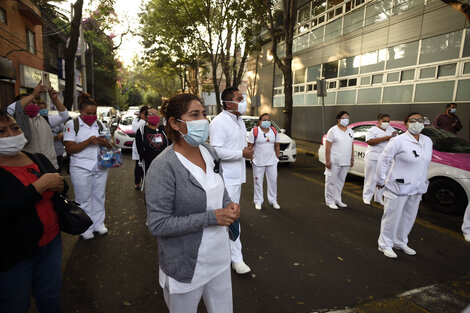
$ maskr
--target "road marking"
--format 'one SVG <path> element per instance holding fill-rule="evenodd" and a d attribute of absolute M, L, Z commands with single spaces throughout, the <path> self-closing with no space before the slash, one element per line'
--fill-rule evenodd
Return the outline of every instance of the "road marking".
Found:
<path fill-rule="evenodd" d="M 422 226 L 444 234 L 460 241 L 464 241 L 463 236 L 459 233 L 433 224 L 427 221 L 417 218 L 415 222 Z M 302 174 L 295 172 L 289 172 L 293 175 L 301 178 L 316 184 L 324 186 L 324 182 Z M 362 202 L 363 201 L 362 196 L 352 192 L 343 190 L 343 194 L 345 194 L 349 196 Z M 376 203 L 372 203 L 371 206 L 383 210 L 383 207 Z"/>

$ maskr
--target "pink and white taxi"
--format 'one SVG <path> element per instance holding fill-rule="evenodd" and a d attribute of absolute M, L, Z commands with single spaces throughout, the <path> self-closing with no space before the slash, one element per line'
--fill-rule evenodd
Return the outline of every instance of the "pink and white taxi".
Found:
<path fill-rule="evenodd" d="M 430 183 L 425 199 L 428 204 L 434 209 L 441 212 L 451 214 L 459 214 L 464 212 L 470 198 L 470 143 L 459 137 L 442 129 L 427 125 L 421 133 L 430 137 L 433 143 L 433 157 L 428 172 L 428 179 Z M 365 141 L 366 135 L 370 128 L 378 124 L 376 121 L 355 122 L 348 126 L 354 131 L 354 153 L 355 165 L 348 171 L 352 174 L 364 177 L 364 161 L 367 144 Z M 397 130 L 398 134 L 405 132 L 406 128 L 403 122 L 397 121 L 392 121 L 390 125 Z M 320 162 L 325 163 L 325 151 L 324 147 L 325 135 L 322 140 L 322 144 L 318 152 Z"/>

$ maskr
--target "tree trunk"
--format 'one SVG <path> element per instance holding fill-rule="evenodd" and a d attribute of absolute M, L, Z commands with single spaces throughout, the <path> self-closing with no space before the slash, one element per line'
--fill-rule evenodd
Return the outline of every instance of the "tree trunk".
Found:
<path fill-rule="evenodd" d="M 74 10 L 73 18 L 71 22 L 70 37 L 69 43 L 66 49 L 65 54 L 65 87 L 64 104 L 68 110 L 71 110 L 73 105 L 74 101 L 75 71 L 75 56 L 78 44 L 79 32 L 79 28 L 81 23 L 82 15 L 83 0 L 77 0 L 73 6 Z"/>
<path fill-rule="evenodd" d="M 284 128 L 288 136 L 291 136 L 291 131 L 293 112 L 293 89 L 292 85 L 293 81 L 291 66 L 291 61 L 285 65 L 285 71 L 283 71 L 285 84 L 284 89 L 285 100 L 284 115 Z"/>
<path fill-rule="evenodd" d="M 211 63 L 212 69 L 212 77 L 214 88 L 215 93 L 216 101 L 217 114 L 223 111 L 222 110 L 220 95 L 219 83 L 217 77 L 217 62 L 214 60 L 213 59 Z"/>

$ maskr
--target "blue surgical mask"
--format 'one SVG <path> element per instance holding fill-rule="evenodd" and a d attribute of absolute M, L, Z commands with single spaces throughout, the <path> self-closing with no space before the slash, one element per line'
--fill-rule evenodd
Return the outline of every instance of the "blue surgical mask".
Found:
<path fill-rule="evenodd" d="M 267 121 L 261 121 L 261 127 L 265 129 L 268 129 L 271 125 L 271 121 L 265 120 Z"/>
<path fill-rule="evenodd" d="M 40 115 L 46 117 L 44 116 L 48 116 L 48 109 L 40 109 L 39 112 Z"/>
<path fill-rule="evenodd" d="M 178 120 L 182 122 L 186 123 L 187 129 L 187 134 L 183 134 L 180 132 L 182 136 L 190 145 L 194 146 L 198 146 L 206 141 L 209 135 L 209 124 L 208 120 L 204 118 L 205 119 L 188 121 Z"/>
<path fill-rule="evenodd" d="M 450 113 L 455 114 L 457 110 L 456 108 L 452 108 L 451 110 L 450 108 Z"/>

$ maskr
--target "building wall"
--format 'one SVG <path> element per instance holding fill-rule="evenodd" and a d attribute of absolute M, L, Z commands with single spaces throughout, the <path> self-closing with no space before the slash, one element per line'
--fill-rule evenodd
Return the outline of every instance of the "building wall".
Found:
<path fill-rule="evenodd" d="M 458 102 L 458 114 L 465 127 L 459 134 L 465 138 L 469 138 L 470 108 L 470 94 L 465 90 L 470 90 L 470 57 L 463 49 L 470 46 L 470 28 L 463 15 L 437 0 L 408 1 L 409 8 L 400 7 L 395 11 L 392 1 L 381 1 L 366 1 L 346 14 L 341 14 L 322 24 L 313 26 L 309 24 L 294 39 L 294 57 L 292 66 L 294 73 L 294 105 L 292 129 L 293 137 L 319 142 L 324 132 L 322 125 L 322 108 L 314 90 L 317 76 L 325 75 L 325 64 L 329 62 L 339 64 L 336 70 L 348 69 L 354 72 L 328 79 L 328 83 L 337 84 L 329 89 L 325 107 L 325 130 L 336 123 L 335 116 L 338 111 L 345 110 L 351 114 L 351 120 L 355 121 L 376 119 L 378 113 L 388 113 L 396 120 L 400 120 L 411 111 L 423 112 L 432 121 L 436 115 L 444 111 L 445 104 L 451 101 Z M 259 93 L 262 107 L 269 107 L 277 123 L 283 125 L 283 88 L 279 79 L 283 76 L 276 67 L 273 80 L 272 61 L 267 53 L 262 58 L 259 81 Z M 408 45 L 409 50 L 414 49 L 419 59 L 414 63 L 388 69 L 389 58 L 401 62 L 400 56 L 395 57 L 390 53 L 403 52 L 392 47 L 414 42 Z M 359 63 L 376 54 L 379 61 L 382 56 L 385 51 L 385 59 L 381 69 L 368 69 L 367 63 Z M 362 78 L 373 80 L 381 75 L 384 82 L 380 84 L 360 85 Z M 421 75 L 431 66 L 436 71 L 433 78 L 422 80 Z M 413 72 L 415 76 L 407 82 L 402 81 L 404 71 Z M 437 40 L 441 40 L 448 47 L 432 50 Z M 411 85 L 412 95 L 403 95 L 403 86 Z M 310 66 L 313 71 L 318 64 L 319 74 L 309 76 Z M 448 69 L 456 71 L 453 75 L 440 75 Z M 396 15 L 383 16 L 383 12 L 395 12 Z M 444 53 L 449 53 L 449 58 L 438 58 Z M 393 75 L 400 77 L 399 81 L 393 81 Z M 282 53 L 283 48 L 281 43 L 277 49 Z M 390 101 L 386 97 L 402 99 Z M 431 61 L 422 62 L 427 56 Z M 296 75 L 301 78 L 296 84 Z M 391 81 L 386 83 L 389 74 Z M 343 82 L 347 86 L 339 87 Z M 420 55 L 420 51 L 428 52 Z M 264 49 L 269 49 L 270 43 Z M 376 67 L 371 63 L 370 68 Z"/>

